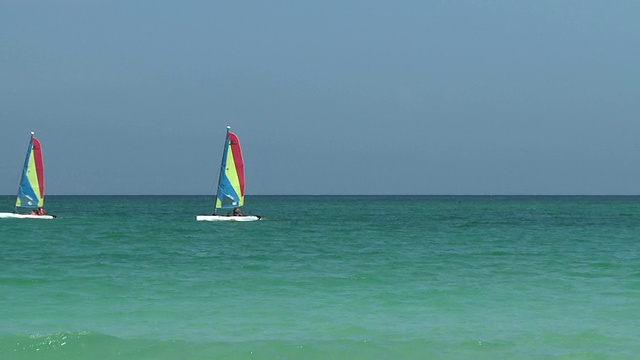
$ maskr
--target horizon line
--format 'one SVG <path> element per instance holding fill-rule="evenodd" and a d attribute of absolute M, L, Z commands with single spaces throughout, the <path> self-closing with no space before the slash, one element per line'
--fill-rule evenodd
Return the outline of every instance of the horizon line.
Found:
<path fill-rule="evenodd" d="M 259 194 L 245 195 L 245 197 L 262 196 L 286 196 L 291 197 L 296 196 L 319 197 L 324 196 L 353 197 L 357 196 L 384 197 L 388 197 L 392 196 L 401 197 L 421 196 L 428 197 L 617 197 L 629 197 L 640 196 L 640 194 Z M 68 196 L 145 196 L 149 197 L 172 196 L 200 196 L 215 197 L 215 194 L 49 194 L 45 197 Z M 15 197 L 15 194 L 5 194 L 0 197 Z"/>

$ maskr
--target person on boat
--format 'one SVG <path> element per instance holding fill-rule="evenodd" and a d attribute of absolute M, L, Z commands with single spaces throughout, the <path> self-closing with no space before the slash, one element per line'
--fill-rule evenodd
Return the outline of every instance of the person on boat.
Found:
<path fill-rule="evenodd" d="M 45 208 L 40 207 L 36 210 L 36 214 L 39 215 L 45 215 L 46 213 L 44 209 Z"/>
<path fill-rule="evenodd" d="M 28 215 L 38 215 L 37 211 L 35 210 L 33 210 L 29 212 Z"/>
<path fill-rule="evenodd" d="M 237 207 L 233 209 L 233 216 L 242 216 L 244 215 L 240 209 L 240 208 Z"/>

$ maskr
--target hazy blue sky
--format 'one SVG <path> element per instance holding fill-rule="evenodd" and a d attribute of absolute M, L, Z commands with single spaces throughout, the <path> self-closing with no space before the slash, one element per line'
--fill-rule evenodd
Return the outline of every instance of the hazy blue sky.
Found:
<path fill-rule="evenodd" d="M 250 194 L 640 194 L 640 1 L 394 1 L 269 1 L 1 0 L 0 11 L 0 194 L 15 194 L 30 132 L 34 129 L 43 146 L 48 194 L 210 194 L 214 191 L 226 125 L 230 124 L 243 145 Z"/>

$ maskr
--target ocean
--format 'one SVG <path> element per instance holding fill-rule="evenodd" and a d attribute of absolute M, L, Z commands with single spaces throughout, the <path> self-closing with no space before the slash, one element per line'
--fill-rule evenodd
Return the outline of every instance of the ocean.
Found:
<path fill-rule="evenodd" d="M 244 212 L 264 216 L 262 221 L 247 223 L 195 222 L 195 215 L 212 213 L 213 196 L 48 196 L 45 209 L 59 217 L 54 220 L 0 219 L 0 359 L 559 359 L 640 359 L 640 197 L 382 196 L 247 196 Z M 12 211 L 14 196 L 0 196 L 0 211 Z"/>

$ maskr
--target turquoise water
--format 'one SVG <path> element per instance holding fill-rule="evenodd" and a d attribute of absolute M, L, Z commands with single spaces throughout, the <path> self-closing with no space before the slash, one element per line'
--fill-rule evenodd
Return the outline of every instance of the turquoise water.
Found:
<path fill-rule="evenodd" d="M 122 197 L 47 197 L 47 210 L 60 218 L 51 221 L 0 219 L 0 359 L 533 359 L 630 359 L 640 355 L 640 223 L 640 197 L 248 197 L 245 212 L 263 215 L 264 221 L 249 223 L 221 223 L 195 222 L 194 215 L 211 213 L 212 196 Z M 1 197 L 0 211 L 12 211 L 14 197 Z"/>

